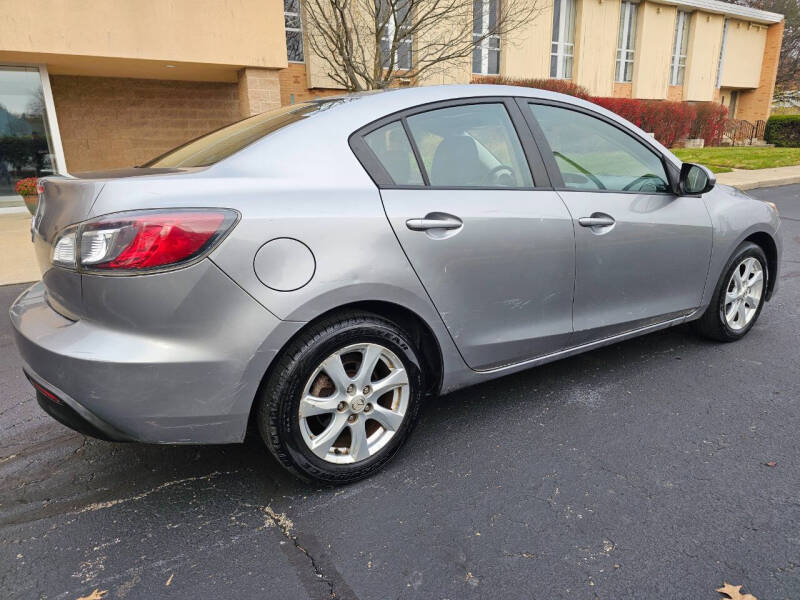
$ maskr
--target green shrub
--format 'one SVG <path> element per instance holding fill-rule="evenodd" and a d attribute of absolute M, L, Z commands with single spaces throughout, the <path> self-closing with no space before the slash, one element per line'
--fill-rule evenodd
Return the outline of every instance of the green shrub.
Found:
<path fill-rule="evenodd" d="M 800 115 L 774 115 L 769 118 L 766 125 L 764 136 L 765 141 L 773 144 L 778 147 L 800 147 Z"/>

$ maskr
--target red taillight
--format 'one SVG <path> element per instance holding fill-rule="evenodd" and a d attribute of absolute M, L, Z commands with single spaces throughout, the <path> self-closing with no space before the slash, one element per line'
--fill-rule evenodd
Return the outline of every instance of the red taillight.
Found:
<path fill-rule="evenodd" d="M 158 269 L 188 262 L 210 250 L 232 226 L 236 220 L 236 213 L 227 210 L 215 209 L 211 210 L 176 210 L 140 211 L 111 215 L 83 224 L 80 233 L 80 265 L 83 270 L 125 270 L 136 271 Z"/>
<path fill-rule="evenodd" d="M 36 391 L 40 393 L 53 402 L 60 404 L 62 403 L 61 399 L 38 383 L 25 373 L 29 381 L 32 385 Z"/>

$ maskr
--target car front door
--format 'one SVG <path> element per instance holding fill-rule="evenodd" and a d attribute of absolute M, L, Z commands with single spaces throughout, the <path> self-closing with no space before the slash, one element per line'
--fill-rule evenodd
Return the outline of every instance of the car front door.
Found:
<path fill-rule="evenodd" d="M 708 269 L 712 243 L 712 223 L 702 199 L 673 194 L 663 157 L 654 148 L 621 125 L 584 110 L 553 104 L 520 100 L 520 104 L 530 121 L 552 179 L 574 219 L 576 242 L 576 278 L 573 319 L 576 344 L 603 338 L 689 314 L 700 305 Z"/>
<path fill-rule="evenodd" d="M 370 127 L 353 146 L 365 164 L 372 161 L 383 179 L 380 192 L 387 216 L 398 239 L 469 367 L 486 370 L 562 349 L 570 343 L 572 327 L 572 299 L 574 280 L 574 235 L 571 217 L 558 193 L 535 186 L 545 184 L 548 179 L 528 129 L 516 104 L 504 99 L 475 99 L 430 107 Z M 521 144 L 516 130 L 527 136 Z M 371 154 L 364 160 L 367 147 Z"/>

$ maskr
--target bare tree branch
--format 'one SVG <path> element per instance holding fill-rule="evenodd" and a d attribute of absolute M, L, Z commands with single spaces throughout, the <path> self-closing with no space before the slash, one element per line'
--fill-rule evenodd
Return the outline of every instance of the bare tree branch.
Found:
<path fill-rule="evenodd" d="M 401 80 L 418 81 L 423 74 L 448 68 L 471 57 L 475 48 L 485 48 L 490 40 L 505 38 L 534 19 L 540 11 L 537 5 L 543 0 L 492 0 L 495 16 L 491 23 L 482 22 L 483 26 L 474 31 L 474 0 L 303 0 L 304 31 L 309 50 L 324 63 L 327 77 L 334 83 L 350 91 L 387 88 Z"/>

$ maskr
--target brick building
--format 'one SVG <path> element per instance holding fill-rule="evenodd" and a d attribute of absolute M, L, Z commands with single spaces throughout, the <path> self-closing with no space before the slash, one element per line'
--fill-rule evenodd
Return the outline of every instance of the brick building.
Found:
<path fill-rule="evenodd" d="M 278 106 L 339 92 L 326 74 L 327 65 L 310 51 L 304 36 L 301 0 L 111 0 L 99 3 L 58 0 L 7 0 L 0 18 L 0 203 L 11 201 L 14 180 L 31 175 L 136 165 L 182 142 L 230 122 Z M 734 117 L 754 121 L 768 117 L 783 32 L 783 16 L 714 0 L 538 0 L 539 15 L 507 40 L 480 49 L 441 76 L 427 78 L 417 84 L 468 82 L 474 75 L 567 78 L 585 86 L 595 95 L 693 101 L 719 101 L 729 106 Z M 475 0 L 476 11 L 496 11 L 497 0 Z"/>

